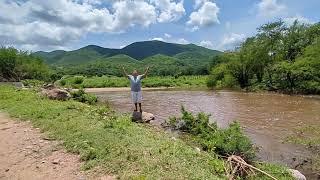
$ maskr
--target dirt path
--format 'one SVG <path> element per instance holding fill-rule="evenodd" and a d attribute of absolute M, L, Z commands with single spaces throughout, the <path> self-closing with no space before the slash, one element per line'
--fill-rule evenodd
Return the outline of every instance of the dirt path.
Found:
<path fill-rule="evenodd" d="M 68 153 L 59 145 L 60 143 L 56 141 L 50 141 L 45 138 L 43 134 L 41 134 L 39 129 L 33 127 L 27 122 L 23 122 L 12 120 L 5 113 L 0 113 L 0 179 L 35 180 L 39 180 L 48 179 L 52 180 L 57 179 L 75 180 L 98 179 L 103 179 L 105 180 L 114 179 L 109 176 L 104 176 L 100 177 L 86 174 L 80 170 L 81 164 L 79 160 L 79 156 Z"/>

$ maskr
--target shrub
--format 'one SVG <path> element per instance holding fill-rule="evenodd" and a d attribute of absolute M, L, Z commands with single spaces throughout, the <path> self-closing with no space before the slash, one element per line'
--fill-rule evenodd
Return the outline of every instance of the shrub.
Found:
<path fill-rule="evenodd" d="M 73 83 L 78 85 L 83 83 L 84 79 L 84 77 L 80 76 L 75 76 L 73 80 Z"/>
<path fill-rule="evenodd" d="M 202 112 L 197 114 L 195 117 L 192 113 L 186 111 L 183 106 L 181 110 L 182 114 L 181 118 L 173 117 L 170 118 L 169 123 L 174 128 L 191 134 L 202 147 L 203 150 L 216 153 L 223 156 L 227 156 L 232 154 L 237 155 L 242 157 L 249 162 L 253 160 L 255 156 L 255 149 L 249 138 L 243 134 L 243 133 L 238 122 L 231 123 L 229 127 L 225 129 L 219 129 L 216 123 L 209 123 L 209 115 Z"/>
<path fill-rule="evenodd" d="M 71 93 L 72 98 L 77 101 L 89 104 L 95 104 L 97 101 L 97 97 L 93 95 L 87 93 L 82 89 L 75 91 Z"/>
<path fill-rule="evenodd" d="M 62 79 L 59 81 L 58 82 L 60 86 L 65 86 L 67 83 L 68 82 L 64 79 Z"/>

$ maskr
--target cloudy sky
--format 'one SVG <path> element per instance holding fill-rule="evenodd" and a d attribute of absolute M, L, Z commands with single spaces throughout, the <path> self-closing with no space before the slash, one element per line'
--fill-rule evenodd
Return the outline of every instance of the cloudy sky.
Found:
<path fill-rule="evenodd" d="M 0 0 L 0 45 L 13 46 L 21 49 L 34 51 L 41 50 L 49 51 L 58 49 L 71 50 L 92 44 L 113 48 L 120 48 L 137 41 L 152 40 L 158 40 L 183 44 L 192 43 L 213 49 L 226 50 L 231 49 L 247 37 L 253 35 L 261 24 L 282 18 L 289 23 L 297 19 L 306 23 L 320 22 L 320 0 L 195 0 Z"/>

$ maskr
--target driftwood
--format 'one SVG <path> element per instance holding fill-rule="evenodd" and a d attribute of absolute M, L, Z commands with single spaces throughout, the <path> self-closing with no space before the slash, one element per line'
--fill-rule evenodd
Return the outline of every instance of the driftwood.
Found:
<path fill-rule="evenodd" d="M 250 172 L 254 174 L 254 170 L 264 174 L 265 175 L 269 177 L 274 180 L 278 180 L 276 178 L 266 172 L 251 165 L 245 162 L 240 156 L 232 155 L 228 157 L 227 161 L 229 164 L 229 170 L 226 169 L 226 171 L 228 174 L 229 180 L 233 180 L 235 175 L 237 174 L 240 175 L 249 174 L 248 171 L 252 171 Z"/>

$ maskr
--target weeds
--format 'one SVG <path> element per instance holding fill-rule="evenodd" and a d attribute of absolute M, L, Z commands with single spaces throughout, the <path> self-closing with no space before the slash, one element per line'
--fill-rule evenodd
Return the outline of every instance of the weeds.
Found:
<path fill-rule="evenodd" d="M 94 95 L 86 93 L 83 89 L 79 89 L 79 90 L 71 92 L 71 95 L 74 100 L 84 103 L 91 104 L 91 105 L 96 103 L 97 101 L 97 97 Z"/>
<path fill-rule="evenodd" d="M 186 111 L 183 106 L 181 109 L 182 114 L 181 118 L 175 118 L 177 117 L 170 118 L 170 125 L 177 129 L 184 131 L 191 134 L 196 137 L 197 142 L 201 144 L 203 150 L 216 153 L 222 156 L 237 155 L 243 157 L 247 161 L 251 162 L 255 156 L 255 149 L 249 138 L 244 135 L 240 127 L 239 123 L 235 122 L 230 124 L 229 128 L 224 129 L 218 128 L 217 123 L 209 123 L 209 116 L 204 113 L 198 113 L 196 117 L 190 112 Z"/>

